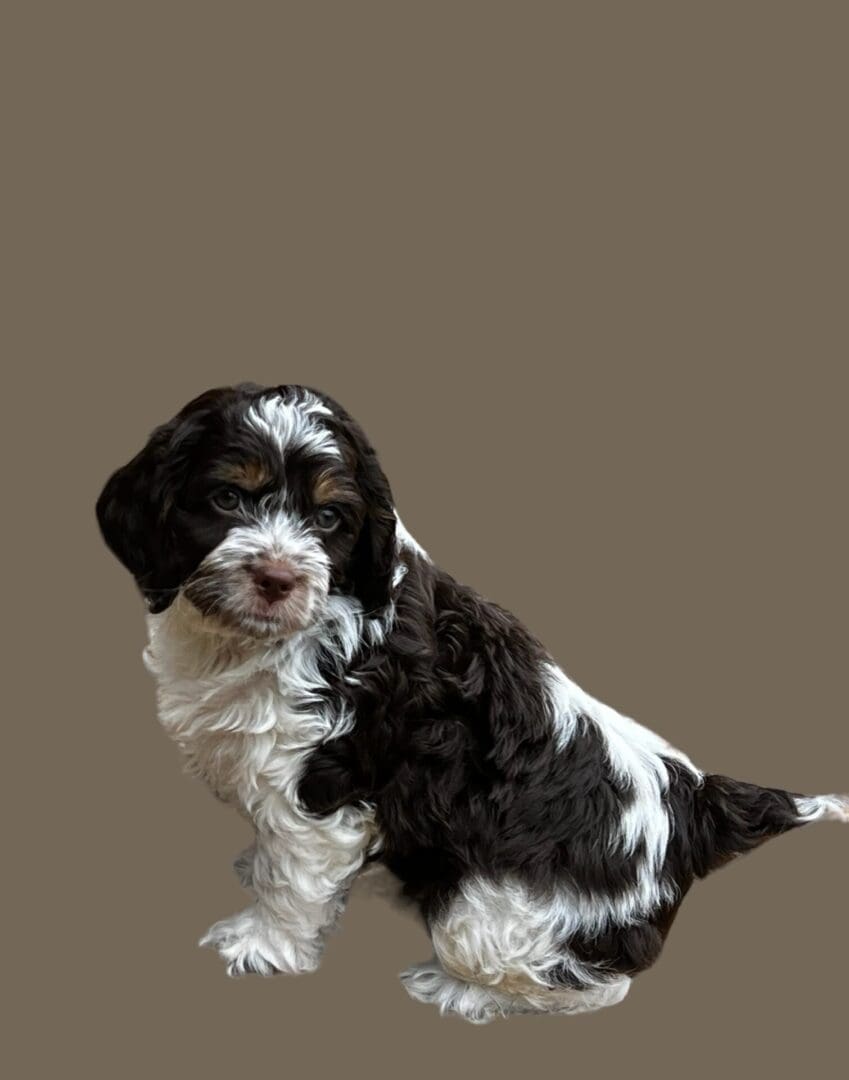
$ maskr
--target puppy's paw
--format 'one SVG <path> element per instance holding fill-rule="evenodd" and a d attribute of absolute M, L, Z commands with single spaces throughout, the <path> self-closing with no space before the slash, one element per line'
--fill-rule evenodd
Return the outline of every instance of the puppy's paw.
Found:
<path fill-rule="evenodd" d="M 238 976 L 246 974 L 272 975 L 280 973 L 289 974 L 301 974 L 313 971 L 318 967 L 320 959 L 320 945 L 315 941 L 300 941 L 268 922 L 256 908 L 249 909 L 214 924 L 199 942 L 200 946 L 215 948 L 227 965 L 227 975 Z"/>

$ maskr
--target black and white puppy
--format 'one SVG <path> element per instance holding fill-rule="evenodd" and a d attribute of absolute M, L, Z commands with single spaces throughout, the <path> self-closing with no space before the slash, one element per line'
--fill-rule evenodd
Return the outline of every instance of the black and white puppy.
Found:
<path fill-rule="evenodd" d="M 774 835 L 815 820 L 849 820 L 849 797 L 805 797 L 703 773 L 663 739 L 580 690 L 517 619 L 440 570 L 403 528 L 375 453 L 357 423 L 330 397 L 304 388 L 243 385 L 204 393 L 153 434 L 144 450 L 109 479 L 96 508 L 105 541 L 135 577 L 149 608 L 146 663 L 158 683 L 159 717 L 197 775 L 251 820 L 257 840 L 237 861 L 237 871 L 256 898 L 246 910 L 214 925 L 201 942 L 216 947 L 232 974 L 312 971 L 354 878 L 366 862 L 380 860 L 395 874 L 426 920 L 435 956 L 401 976 L 410 995 L 477 1022 L 513 1012 L 577 1013 L 622 1000 L 633 976 L 656 960 L 679 905 L 693 880 Z"/>

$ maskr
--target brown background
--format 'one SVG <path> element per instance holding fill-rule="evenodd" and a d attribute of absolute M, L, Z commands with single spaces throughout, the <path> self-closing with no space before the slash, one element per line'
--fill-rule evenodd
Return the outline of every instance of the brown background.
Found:
<path fill-rule="evenodd" d="M 581 684 L 660 730 L 709 769 L 812 792 L 849 789 L 845 666 L 849 519 L 846 496 L 846 5 L 826 3 L 147 3 L 4 3 L 4 296 L 6 540 L 5 625 L 10 634 L 4 791 L 10 797 L 4 964 L 14 1001 L 15 1076 L 54 1076 L 74 1068 L 91 1077 L 306 1075 L 423 1076 L 643 1075 L 704 1077 L 751 1067 L 777 1078 L 838 1072 L 846 1041 L 847 833 L 823 826 L 779 840 L 700 885 L 686 904 L 663 958 L 618 1008 L 580 1019 L 519 1018 L 477 1030 L 409 1001 L 395 972 L 429 954 L 423 929 L 382 900 L 357 896 L 315 977 L 228 981 L 216 956 L 194 946 L 206 925 L 245 903 L 228 863 L 247 838 L 244 825 L 188 778 L 154 718 L 153 688 L 142 668 L 143 612 L 130 579 L 99 543 L 92 506 L 106 474 L 136 451 L 149 430 L 199 390 L 231 380 L 306 381 L 337 395 L 373 434 L 408 526 L 448 569 L 519 613 Z"/>

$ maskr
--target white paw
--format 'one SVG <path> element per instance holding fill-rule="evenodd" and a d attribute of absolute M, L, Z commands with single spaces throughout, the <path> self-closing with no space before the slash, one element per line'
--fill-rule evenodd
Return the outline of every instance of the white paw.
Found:
<path fill-rule="evenodd" d="M 299 941 L 265 919 L 256 908 L 251 908 L 214 924 L 199 942 L 201 947 L 214 947 L 226 963 L 228 975 L 237 976 L 248 974 L 272 975 L 277 973 L 300 974 L 313 971 L 318 967 L 320 959 L 320 944 L 316 941 Z"/>

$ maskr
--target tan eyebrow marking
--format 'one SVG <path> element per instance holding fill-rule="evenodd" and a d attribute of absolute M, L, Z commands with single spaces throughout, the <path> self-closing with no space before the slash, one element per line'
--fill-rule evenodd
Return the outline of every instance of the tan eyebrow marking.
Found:
<path fill-rule="evenodd" d="M 215 478 L 227 483 L 231 483 L 249 491 L 256 490 L 270 483 L 273 477 L 268 468 L 257 460 L 235 463 L 227 463 L 219 467 L 215 473 Z"/>
<path fill-rule="evenodd" d="M 341 479 L 332 472 L 323 472 L 316 478 L 313 489 L 313 501 L 318 504 L 331 502 L 344 497 L 350 489 Z"/>

